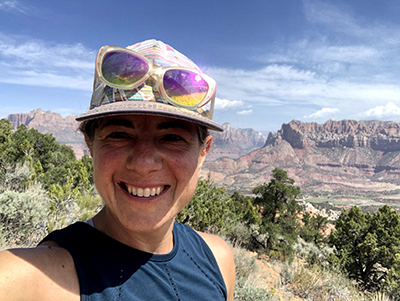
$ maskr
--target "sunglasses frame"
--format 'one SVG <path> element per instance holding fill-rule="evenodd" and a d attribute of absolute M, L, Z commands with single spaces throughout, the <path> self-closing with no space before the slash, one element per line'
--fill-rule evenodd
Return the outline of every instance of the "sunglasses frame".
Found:
<path fill-rule="evenodd" d="M 214 79 L 198 70 L 194 69 L 177 66 L 169 67 L 163 67 L 155 65 L 143 55 L 130 49 L 116 46 L 111 46 L 107 45 L 100 48 L 97 55 L 95 69 L 96 76 L 106 85 L 117 89 L 126 90 L 132 90 L 138 88 L 143 84 L 151 77 L 155 78 L 156 82 L 153 89 L 161 94 L 162 98 L 166 100 L 171 104 L 177 106 L 189 109 L 196 109 L 203 106 L 215 97 L 216 89 L 217 85 Z M 191 106 L 184 105 L 177 102 L 170 98 L 166 92 L 163 83 L 163 79 L 166 72 L 171 70 L 177 70 L 186 71 L 198 74 L 207 83 L 208 87 L 207 93 L 201 101 L 201 102 L 195 105 Z M 122 85 L 114 84 L 106 80 L 102 74 L 101 69 L 104 57 L 111 52 L 120 52 L 133 55 L 142 59 L 149 65 L 149 69 L 145 75 L 135 83 L 128 85 Z"/>

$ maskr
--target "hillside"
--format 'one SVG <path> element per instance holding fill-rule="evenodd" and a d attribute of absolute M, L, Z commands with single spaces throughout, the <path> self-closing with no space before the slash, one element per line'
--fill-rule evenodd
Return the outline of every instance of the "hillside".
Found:
<path fill-rule="evenodd" d="M 22 113 L 10 114 L 7 119 L 10 120 L 15 129 L 22 124 L 26 125 L 29 128 L 34 128 L 43 133 L 52 133 L 59 143 L 71 145 L 78 158 L 88 152 L 82 136 L 77 130 L 79 124 L 75 120 L 74 114 L 64 118 L 59 114 L 48 111 L 44 111 L 40 108 L 27 113 Z M 213 146 L 206 160 L 212 160 L 223 157 L 237 158 L 251 151 L 264 145 L 267 137 L 262 134 L 251 129 L 236 129 L 231 127 L 229 123 L 223 124 L 224 132 L 213 132 Z"/>
<path fill-rule="evenodd" d="M 227 158 L 220 158 L 212 162 L 206 162 L 203 171 L 203 176 L 208 178 L 214 183 L 227 186 L 229 190 L 239 190 L 243 192 L 249 192 L 256 186 L 269 181 L 272 169 L 276 167 L 286 170 L 291 177 L 300 185 L 304 196 L 338 195 L 353 198 L 359 198 L 369 204 L 395 203 L 400 201 L 400 124 L 394 122 L 345 120 L 339 121 L 329 120 L 325 124 L 305 123 L 296 120 L 284 125 L 277 133 L 270 133 L 264 146 L 237 159 Z"/>
<path fill-rule="evenodd" d="M 341 204 L 349 203 L 367 205 L 393 204 L 400 203 L 400 124 L 395 122 L 346 120 L 338 121 L 330 120 L 323 124 L 294 121 L 283 125 L 277 133 L 269 133 L 268 137 L 251 129 L 236 129 L 227 124 L 223 125 L 225 131 L 221 133 L 213 132 L 214 139 L 213 146 L 203 167 L 202 176 L 209 179 L 213 183 L 226 186 L 229 191 L 238 190 L 244 193 L 251 193 L 252 188 L 270 180 L 271 170 L 276 167 L 286 170 L 301 188 L 304 197 L 309 198 L 325 196 L 323 200 Z M 78 125 L 73 114 L 65 118 L 58 114 L 38 109 L 27 113 L 12 114 L 8 116 L 15 128 L 23 123 L 29 128 L 34 128 L 43 133 L 52 133 L 58 141 L 72 146 L 78 158 L 87 152 L 82 135 L 76 130 Z"/>
<path fill-rule="evenodd" d="M 82 135 L 77 130 L 78 126 L 78 122 L 75 121 L 75 115 L 72 114 L 64 118 L 59 114 L 48 111 L 44 111 L 40 108 L 27 113 L 17 113 L 8 115 L 7 119 L 11 121 L 15 129 L 20 125 L 25 125 L 29 128 L 33 128 L 44 134 L 49 133 L 53 134 L 56 139 L 59 143 L 70 145 L 78 158 L 82 157 L 87 151 Z"/>

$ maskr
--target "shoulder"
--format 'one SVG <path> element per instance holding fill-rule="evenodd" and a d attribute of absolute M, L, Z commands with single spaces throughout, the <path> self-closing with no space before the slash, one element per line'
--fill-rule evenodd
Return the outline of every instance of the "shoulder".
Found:
<path fill-rule="evenodd" d="M 29 249 L 13 249 L 0 252 L 0 300 L 26 300 L 27 296 L 31 300 L 79 300 L 79 284 L 73 260 L 70 254 L 65 249 L 55 246 L 51 244 Z"/>
<path fill-rule="evenodd" d="M 233 296 L 235 283 L 235 269 L 234 256 L 232 251 L 230 247 L 224 240 L 219 237 L 214 235 L 195 231 L 200 235 L 210 248 L 212 252 L 217 261 L 219 267 L 223 276 L 227 288 L 228 294 L 228 301 L 233 300 Z"/>

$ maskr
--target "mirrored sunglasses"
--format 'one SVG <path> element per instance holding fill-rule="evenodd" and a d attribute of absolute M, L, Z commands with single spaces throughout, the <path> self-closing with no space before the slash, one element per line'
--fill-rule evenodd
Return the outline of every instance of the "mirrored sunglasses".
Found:
<path fill-rule="evenodd" d="M 193 69 L 176 66 L 166 68 L 155 65 L 143 55 L 129 49 L 115 46 L 103 46 L 98 52 L 96 60 L 96 74 L 104 84 L 117 89 L 129 90 L 137 88 L 143 84 L 151 77 L 156 80 L 154 87 L 161 95 L 163 99 L 167 100 L 171 104 L 193 109 L 200 107 L 212 99 L 216 90 L 216 83 L 212 78 Z"/>

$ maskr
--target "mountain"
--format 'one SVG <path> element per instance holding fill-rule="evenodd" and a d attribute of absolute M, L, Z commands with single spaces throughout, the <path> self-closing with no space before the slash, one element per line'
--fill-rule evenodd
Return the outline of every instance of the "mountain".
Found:
<path fill-rule="evenodd" d="M 206 157 L 208 161 L 216 159 L 220 157 L 224 157 L 237 158 L 255 149 L 262 147 L 265 143 L 267 137 L 260 132 L 258 132 L 252 129 L 238 129 L 232 128 L 228 122 L 222 125 L 224 132 L 212 132 L 213 140 L 212 148 Z"/>
<path fill-rule="evenodd" d="M 271 171 L 276 167 L 286 170 L 301 188 L 305 197 L 320 196 L 339 196 L 343 199 L 349 198 L 363 201 L 367 200 L 369 204 L 392 203 L 400 202 L 400 123 L 379 121 L 330 120 L 323 124 L 302 122 L 294 120 L 286 124 L 276 133 L 270 133 L 267 137 L 251 129 L 234 129 L 227 123 L 223 125 L 225 131 L 221 133 L 213 132 L 213 146 L 203 167 L 201 175 L 216 184 L 226 186 L 228 191 L 238 190 L 249 194 L 254 187 L 270 180 Z M 71 145 L 79 158 L 87 151 L 82 135 L 77 131 L 78 124 L 73 114 L 65 118 L 59 114 L 38 109 L 27 113 L 11 114 L 7 117 L 15 127 L 24 124 L 29 128 L 34 128 L 43 133 L 52 133 L 60 143 Z"/>
<path fill-rule="evenodd" d="M 78 158 L 88 152 L 81 133 L 77 129 L 79 124 L 75 120 L 74 114 L 64 118 L 59 114 L 48 111 L 44 111 L 40 108 L 27 113 L 10 114 L 7 119 L 10 120 L 15 129 L 22 124 L 26 125 L 29 128 L 34 128 L 43 133 L 52 133 L 58 142 L 72 146 Z M 262 134 L 251 129 L 237 129 L 233 128 L 227 123 L 223 124 L 224 132 L 212 132 L 213 138 L 213 145 L 206 160 L 213 160 L 223 156 L 232 158 L 236 158 L 264 145 L 267 137 Z"/>
<path fill-rule="evenodd" d="M 202 175 L 217 184 L 227 186 L 229 190 L 238 190 L 244 192 L 251 192 L 252 188 L 270 180 L 271 171 L 276 167 L 286 170 L 301 188 L 304 195 L 312 196 L 331 195 L 339 195 L 370 199 L 372 204 L 380 201 L 391 202 L 400 202 L 400 124 L 395 122 L 346 120 L 338 121 L 330 120 L 323 124 L 311 123 L 304 123 L 300 121 L 293 121 L 287 124 L 283 124 L 281 129 L 276 133 L 270 133 L 264 146 L 236 159 L 228 158 L 220 158 L 204 164 Z"/>
<path fill-rule="evenodd" d="M 40 108 L 27 113 L 10 114 L 7 118 L 13 125 L 15 129 L 20 125 L 24 124 L 29 128 L 33 128 L 44 134 L 47 133 L 51 133 L 59 143 L 70 145 L 79 159 L 84 154 L 88 152 L 82 135 L 78 130 L 78 122 L 75 121 L 75 115 L 72 114 L 65 118 L 64 118 L 59 114 L 48 111 L 44 111 Z"/>

